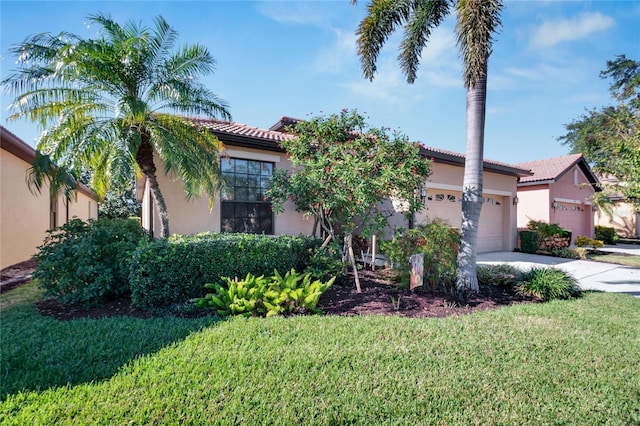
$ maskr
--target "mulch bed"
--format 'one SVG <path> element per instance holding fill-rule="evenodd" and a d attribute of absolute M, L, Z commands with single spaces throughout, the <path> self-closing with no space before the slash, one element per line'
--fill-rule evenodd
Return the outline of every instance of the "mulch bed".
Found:
<path fill-rule="evenodd" d="M 18 286 L 31 280 L 33 272 L 36 266 L 36 262 L 33 260 L 28 260 L 23 262 L 12 265 L 0 271 L 0 293 L 8 291 Z"/>
<path fill-rule="evenodd" d="M 537 299 L 516 294 L 513 289 L 481 285 L 479 294 L 463 300 L 457 299 L 447 294 L 435 293 L 422 289 L 415 291 L 401 288 L 396 284 L 389 280 L 384 271 L 361 270 L 359 274 L 362 293 L 357 293 L 353 276 L 347 276 L 343 284 L 335 284 L 329 288 L 321 298 L 318 307 L 328 315 L 352 316 L 359 315 L 393 315 L 418 318 L 456 316 L 505 306 L 518 303 L 538 303 Z M 124 316 L 147 318 L 153 317 L 149 312 L 131 307 L 130 299 L 125 297 L 108 301 L 98 306 L 87 307 L 81 304 L 63 304 L 51 299 L 39 301 L 37 307 L 42 315 L 48 316 L 61 320 L 68 320 L 80 318 L 98 318 Z M 0 271 L 1 282 L 0 292 L 4 292 L 30 280 L 35 264 L 32 260 L 11 266 Z M 197 312 L 187 316 L 200 316 Z M 201 314 L 206 315 L 204 309 Z"/>

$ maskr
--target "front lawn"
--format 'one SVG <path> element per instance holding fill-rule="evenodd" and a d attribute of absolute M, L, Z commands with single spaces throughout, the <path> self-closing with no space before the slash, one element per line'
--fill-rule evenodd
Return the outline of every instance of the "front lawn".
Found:
<path fill-rule="evenodd" d="M 367 316 L 359 317 L 303 316 L 288 318 L 214 320 L 163 318 L 146 319 L 118 318 L 63 322 L 40 316 L 32 303 L 40 296 L 33 283 L 0 295 L 2 344 L 0 422 L 8 424 L 490 424 L 638 424 L 640 420 L 640 339 L 640 299 L 618 294 L 590 293 L 577 300 L 519 305 L 457 317 L 431 319 Z"/>
<path fill-rule="evenodd" d="M 587 259 L 595 261 L 622 265 L 640 268 L 640 256 L 631 255 L 622 253 L 606 252 L 596 251 L 598 252 L 587 254 Z"/>

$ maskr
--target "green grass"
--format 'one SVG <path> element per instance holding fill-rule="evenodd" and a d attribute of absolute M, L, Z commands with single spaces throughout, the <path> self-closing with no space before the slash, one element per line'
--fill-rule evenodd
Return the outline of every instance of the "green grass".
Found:
<path fill-rule="evenodd" d="M 603 254 L 601 253 L 589 253 L 587 256 L 588 260 L 591 260 L 601 262 L 617 264 L 639 268 L 640 268 L 640 256 L 628 255 L 624 255 L 612 253 Z"/>
<path fill-rule="evenodd" d="M 626 295 L 590 293 L 577 300 L 513 306 L 466 316 L 441 319 L 412 319 L 396 317 L 305 317 L 257 319 L 238 318 L 227 321 L 162 319 L 140 320 L 126 318 L 62 322 L 40 317 L 32 305 L 37 295 L 32 284 L 12 292 L 32 292 L 25 297 L 12 296 L 14 302 L 2 310 L 2 340 L 0 424 L 445 424 L 636 424 L 640 423 L 640 300 Z"/>

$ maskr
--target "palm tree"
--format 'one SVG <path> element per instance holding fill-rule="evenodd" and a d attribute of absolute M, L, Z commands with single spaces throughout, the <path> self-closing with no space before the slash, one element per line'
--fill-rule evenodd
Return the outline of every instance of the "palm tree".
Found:
<path fill-rule="evenodd" d="M 464 68 L 464 85 L 467 90 L 466 101 L 467 130 L 466 143 L 466 154 L 463 187 L 461 228 L 462 238 L 457 264 L 458 273 L 457 284 L 458 291 L 478 291 L 476 272 L 476 257 L 477 233 L 482 203 L 484 130 L 486 101 L 487 67 L 493 41 L 493 35 L 501 24 L 500 15 L 504 3 L 500 0 L 372 0 L 367 7 L 368 14 L 361 22 L 357 31 L 357 45 L 364 75 L 370 80 L 374 79 L 378 54 L 389 36 L 400 26 L 404 26 L 404 36 L 400 45 L 399 64 L 409 83 L 415 81 L 422 50 L 427 44 L 431 31 L 439 25 L 454 6 L 457 19 L 455 30 Z"/>
<path fill-rule="evenodd" d="M 192 124 L 188 118 L 174 114 L 230 118 L 227 105 L 199 82 L 198 78 L 214 71 L 215 61 L 205 47 L 191 44 L 174 50 L 177 34 L 162 17 L 155 17 L 152 30 L 131 22 L 121 26 L 106 15 L 98 14 L 88 18 L 100 28 L 101 39 L 85 39 L 70 33 L 54 35 L 48 33 L 31 36 L 10 50 L 18 57 L 19 68 L 1 83 L 14 97 L 10 119 L 26 118 L 39 123 L 44 130 L 36 148 L 62 168 L 73 173 L 84 169 L 92 172 L 91 187 L 102 196 L 110 185 L 129 182 L 134 173 L 145 175 L 161 220 L 161 237 L 170 235 L 167 208 L 156 178 L 155 156 L 163 162 L 165 173 L 177 173 L 183 180 L 187 197 L 208 192 L 211 202 L 221 183 L 218 156 L 223 146 L 213 134 Z M 42 179 L 44 174 L 36 171 L 31 176 Z"/>

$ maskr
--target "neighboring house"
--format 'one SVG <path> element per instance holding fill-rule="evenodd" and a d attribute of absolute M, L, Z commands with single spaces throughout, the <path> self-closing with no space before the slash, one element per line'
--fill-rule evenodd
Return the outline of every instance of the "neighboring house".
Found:
<path fill-rule="evenodd" d="M 548 223 L 554 223 L 572 231 L 574 239 L 577 235 L 593 237 L 594 231 L 593 196 L 596 191 L 601 191 L 598 187 L 598 179 L 594 174 L 582 154 L 574 154 L 565 156 L 516 164 L 517 167 L 531 170 L 533 176 L 523 177 L 518 184 L 518 228 L 525 228 L 530 220 L 544 221 Z"/>
<path fill-rule="evenodd" d="M 166 202 L 169 216 L 171 233 L 190 234 L 206 231 L 253 232 L 280 235 L 311 234 L 314 220 L 305 218 L 297 210 L 292 202 L 285 204 L 285 212 L 275 216 L 271 211 L 271 205 L 263 196 L 274 167 L 291 170 L 291 164 L 278 142 L 293 136 L 286 133 L 286 127 L 299 121 L 288 117 L 283 117 L 268 130 L 230 122 L 196 119 L 197 123 L 206 126 L 225 144 L 227 157 L 221 159 L 221 168 L 226 181 L 233 183 L 229 190 L 217 195 L 211 211 L 206 197 L 187 201 L 179 176 L 167 177 L 159 171 L 158 180 Z M 484 163 L 484 185 L 485 203 L 481 213 L 478 243 L 480 252 L 513 250 L 516 242 L 516 209 L 515 202 L 518 178 L 530 174 L 528 170 L 486 159 Z M 423 155 L 434 160 L 432 177 L 426 184 L 425 202 L 426 209 L 417 214 L 414 221 L 417 224 L 436 217 L 442 218 L 452 226 L 459 227 L 461 218 L 461 200 L 464 165 L 464 155 L 427 147 L 421 149 Z M 142 221 L 144 228 L 152 230 L 154 235 L 159 235 L 159 219 L 147 183 L 143 179 L 138 181 L 139 197 L 142 201 Z M 400 214 L 395 214 L 391 221 L 393 225 L 408 227 L 408 221 Z"/>
<path fill-rule="evenodd" d="M 640 213 L 636 208 L 635 204 L 628 201 L 618 194 L 608 195 L 610 203 L 605 206 L 596 208 L 595 217 L 595 225 L 610 227 L 615 228 L 616 232 L 620 237 L 629 238 L 640 238 Z M 621 185 L 615 177 L 601 177 L 600 180 L 603 186 L 611 186 L 615 187 Z"/>
<path fill-rule="evenodd" d="M 34 149 L 5 128 L 0 125 L 0 269 L 31 258 L 37 251 L 37 247 L 43 243 L 47 230 L 65 223 L 75 216 L 81 219 L 97 218 L 98 210 L 97 198 L 91 190 L 82 184 L 71 201 L 65 200 L 63 195 L 51 200 L 48 185 L 44 187 L 41 194 L 37 195 L 32 194 L 27 185 L 27 171 L 31 166 L 36 154 Z"/>

